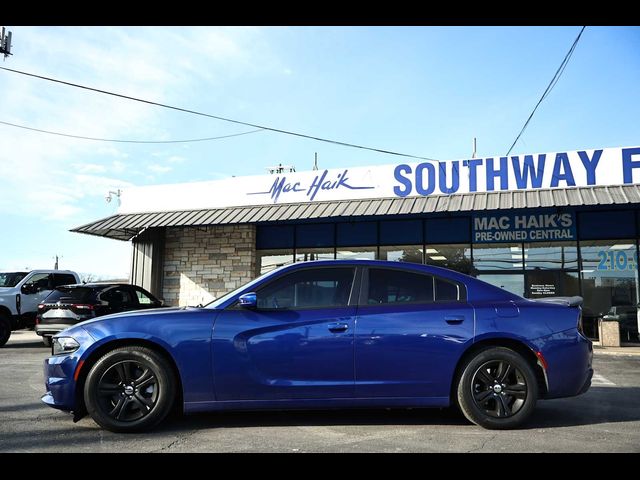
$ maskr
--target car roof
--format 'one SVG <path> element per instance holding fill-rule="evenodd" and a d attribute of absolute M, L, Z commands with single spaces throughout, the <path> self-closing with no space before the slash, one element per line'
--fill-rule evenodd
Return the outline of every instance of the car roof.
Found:
<path fill-rule="evenodd" d="M 82 287 L 91 288 L 100 288 L 104 289 L 119 286 L 128 286 L 142 288 L 137 286 L 126 283 L 113 283 L 109 282 L 105 283 L 95 282 L 89 283 L 80 283 L 74 284 L 62 285 L 62 287 L 69 287 L 78 288 Z"/>

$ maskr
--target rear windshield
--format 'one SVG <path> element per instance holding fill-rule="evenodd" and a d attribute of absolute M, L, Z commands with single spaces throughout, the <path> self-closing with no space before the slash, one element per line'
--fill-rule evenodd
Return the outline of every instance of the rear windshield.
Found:
<path fill-rule="evenodd" d="M 94 290 L 95 289 L 87 287 L 57 287 L 45 300 L 46 303 L 55 303 L 59 301 L 62 303 L 92 303 Z"/>
<path fill-rule="evenodd" d="M 0 273 L 0 287 L 14 287 L 26 276 L 28 272 L 12 272 L 8 273 Z"/>

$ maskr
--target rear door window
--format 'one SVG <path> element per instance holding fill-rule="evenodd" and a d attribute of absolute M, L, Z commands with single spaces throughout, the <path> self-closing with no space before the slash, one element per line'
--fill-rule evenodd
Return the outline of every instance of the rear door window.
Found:
<path fill-rule="evenodd" d="M 391 304 L 414 303 L 430 303 L 434 301 L 434 284 L 433 277 L 429 275 L 393 269 L 389 269 L 369 268 L 368 289 L 366 300 L 367 305 Z"/>

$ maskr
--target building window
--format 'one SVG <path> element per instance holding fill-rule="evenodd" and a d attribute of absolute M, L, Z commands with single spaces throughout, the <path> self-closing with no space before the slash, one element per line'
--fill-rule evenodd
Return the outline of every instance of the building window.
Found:
<path fill-rule="evenodd" d="M 542 242 L 540 243 L 526 243 L 524 246 L 524 263 L 526 269 L 547 269 L 578 270 L 578 261 L 577 246 L 575 242 Z"/>
<path fill-rule="evenodd" d="M 478 279 L 496 286 L 520 296 L 524 296 L 525 286 L 524 275 L 520 273 L 511 274 L 489 273 L 484 273 L 477 275 Z"/>
<path fill-rule="evenodd" d="M 334 259 L 334 248 L 300 248 L 296 249 L 295 260 L 297 262 L 301 262 L 319 260 L 330 260 Z"/>
<path fill-rule="evenodd" d="M 361 259 L 372 260 L 377 258 L 377 246 L 369 246 L 367 247 L 338 247 L 336 253 L 336 259 L 343 259 L 348 260 Z"/>
<path fill-rule="evenodd" d="M 423 263 L 423 249 L 422 245 L 406 245 L 402 246 L 381 246 L 379 249 L 379 260 L 395 261 L 417 263 Z"/>
<path fill-rule="evenodd" d="M 477 270 L 495 270 L 500 271 L 519 270 L 523 270 L 523 252 L 521 243 L 501 243 L 497 244 L 480 244 L 474 245 L 473 254 L 474 265 Z"/>
<path fill-rule="evenodd" d="M 584 300 L 583 313 L 585 328 L 591 337 L 597 337 L 597 319 L 607 315 L 620 321 L 621 341 L 638 341 L 637 309 L 638 305 L 638 283 L 637 252 L 634 238 L 624 240 L 605 240 L 585 241 L 580 243 L 580 253 L 582 262 L 581 279 Z"/>
<path fill-rule="evenodd" d="M 281 266 L 290 264 L 294 262 L 293 249 L 274 249 L 270 250 L 257 250 L 256 255 L 257 259 L 256 264 L 257 269 L 256 276 L 261 275 Z"/>
<path fill-rule="evenodd" d="M 471 244 L 452 244 L 450 245 L 427 245 L 425 251 L 425 263 L 450 269 L 465 274 L 471 274 L 473 270 L 471 259 Z"/>

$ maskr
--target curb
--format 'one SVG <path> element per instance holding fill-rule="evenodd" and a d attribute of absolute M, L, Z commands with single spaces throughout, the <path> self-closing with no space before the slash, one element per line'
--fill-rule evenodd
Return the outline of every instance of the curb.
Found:
<path fill-rule="evenodd" d="M 634 352 L 614 351 L 597 348 L 594 348 L 593 351 L 594 355 L 602 355 L 623 356 L 627 356 L 640 357 L 640 351 Z"/>

